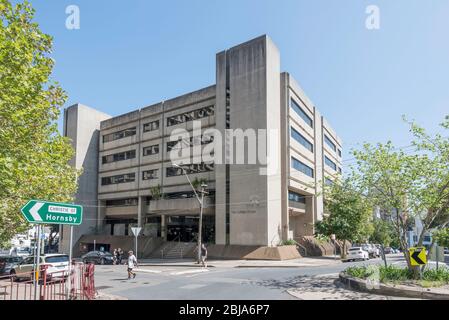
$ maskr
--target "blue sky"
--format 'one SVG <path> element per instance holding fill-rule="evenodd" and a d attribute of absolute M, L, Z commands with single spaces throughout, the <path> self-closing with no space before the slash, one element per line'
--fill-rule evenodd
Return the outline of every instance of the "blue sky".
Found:
<path fill-rule="evenodd" d="M 56 61 L 54 77 L 69 94 L 67 106 L 79 102 L 113 115 L 117 115 L 213 84 L 215 80 L 215 53 L 260 35 L 268 34 L 281 50 L 282 70 L 291 73 L 345 142 L 345 159 L 351 158 L 348 150 L 362 142 L 385 142 L 390 139 L 398 146 L 407 146 L 411 138 L 401 117 L 404 113 L 433 132 L 449 110 L 449 0 L 422 1 L 418 0 L 349 0 L 339 1 L 317 0 L 178 0 L 166 1 L 132 0 L 125 1 L 99 0 L 36 0 L 31 2 L 37 11 L 36 20 L 44 31 L 54 36 L 54 57 Z M 67 5 L 78 5 L 81 13 L 81 30 L 69 30 L 65 27 Z M 380 30 L 365 29 L 366 9 L 367 5 L 377 5 L 380 9 Z"/>

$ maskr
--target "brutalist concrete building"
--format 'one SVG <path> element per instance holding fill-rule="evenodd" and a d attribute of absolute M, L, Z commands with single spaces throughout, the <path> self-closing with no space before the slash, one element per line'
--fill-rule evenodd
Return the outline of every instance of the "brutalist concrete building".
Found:
<path fill-rule="evenodd" d="M 203 240 L 216 246 L 275 247 L 283 241 L 313 235 L 315 222 L 323 218 L 322 184 L 332 182 L 341 171 L 341 158 L 342 142 L 290 74 L 280 70 L 280 52 L 269 37 L 262 36 L 216 54 L 216 84 L 185 95 L 151 105 L 124 115 L 113 117 L 88 107 L 78 104 L 65 109 L 64 134 L 71 138 L 76 152 L 72 165 L 84 169 L 80 179 L 76 202 L 84 207 L 84 224 L 74 229 L 74 249 L 80 253 L 93 249 L 93 242 L 107 250 L 132 244 L 131 226 L 142 226 L 140 255 L 149 255 L 170 242 L 194 243 L 198 233 L 199 204 L 184 172 L 188 174 L 195 187 L 201 182 L 207 182 L 207 194 L 204 201 Z M 212 129 L 226 137 L 229 131 L 236 130 L 249 139 L 251 131 L 275 132 L 255 147 L 244 142 L 245 163 L 235 161 L 239 148 L 232 137 L 217 143 L 220 139 L 204 133 Z M 172 136 L 181 129 L 192 134 L 196 125 L 200 124 L 202 131 L 196 138 L 192 135 L 187 142 L 187 148 L 192 148 L 191 157 L 198 160 L 178 167 L 173 164 L 171 152 L 179 146 Z M 205 148 L 214 149 L 213 153 L 223 157 L 224 161 L 203 161 L 198 154 Z M 248 162 L 255 152 L 260 155 L 265 154 L 275 166 L 268 170 L 266 161 Z M 62 251 L 68 248 L 68 229 L 62 228 Z"/>

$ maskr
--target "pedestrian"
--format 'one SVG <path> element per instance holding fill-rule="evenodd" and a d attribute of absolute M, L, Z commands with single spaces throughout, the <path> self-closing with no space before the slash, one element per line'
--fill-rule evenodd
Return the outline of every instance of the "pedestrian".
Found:
<path fill-rule="evenodd" d="M 137 264 L 137 260 L 133 253 L 133 251 L 129 251 L 128 262 L 128 280 L 132 278 L 130 277 L 133 276 L 133 280 L 136 276 L 136 273 L 132 272 L 134 268 L 138 266 Z"/>
<path fill-rule="evenodd" d="M 206 244 L 202 244 L 201 249 L 201 262 L 203 267 L 207 268 L 207 249 L 205 245 Z"/>
<path fill-rule="evenodd" d="M 114 249 L 113 254 L 113 263 L 114 265 L 118 264 L 118 256 L 117 249 Z"/>
<path fill-rule="evenodd" d="M 117 253 L 117 260 L 119 265 L 123 264 L 122 263 L 122 256 L 123 252 L 121 248 L 118 248 Z"/>

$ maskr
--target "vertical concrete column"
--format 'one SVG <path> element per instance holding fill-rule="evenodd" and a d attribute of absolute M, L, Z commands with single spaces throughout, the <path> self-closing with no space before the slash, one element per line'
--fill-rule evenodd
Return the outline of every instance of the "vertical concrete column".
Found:
<path fill-rule="evenodd" d="M 138 215 L 137 217 L 138 227 L 143 227 L 145 215 L 145 206 L 146 204 L 145 197 L 139 196 L 138 199 Z"/>
<path fill-rule="evenodd" d="M 166 217 L 165 215 L 161 215 L 161 237 L 165 242 L 167 239 L 167 232 L 166 221 Z"/>
<path fill-rule="evenodd" d="M 106 210 L 106 202 L 101 200 L 98 201 L 97 214 L 97 219 L 96 223 L 97 229 L 101 229 L 103 226 L 105 222 Z"/>

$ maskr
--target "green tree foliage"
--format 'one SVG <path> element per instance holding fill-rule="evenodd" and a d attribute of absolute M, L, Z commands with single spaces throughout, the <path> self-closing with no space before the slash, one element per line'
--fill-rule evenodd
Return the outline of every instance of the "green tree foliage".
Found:
<path fill-rule="evenodd" d="M 410 123 L 410 130 L 414 137 L 413 144 L 416 150 L 410 154 L 394 148 L 391 142 L 375 145 L 365 144 L 362 150 L 354 151 L 357 163 L 354 169 L 354 174 L 363 193 L 369 195 L 376 205 L 380 206 L 385 212 L 389 213 L 388 221 L 392 222 L 395 232 L 395 237 L 399 243 L 410 269 L 412 269 L 407 252 L 407 233 L 409 225 L 417 217 L 423 222 L 422 232 L 418 236 L 418 246 L 422 246 L 425 234 L 432 228 L 440 228 L 448 224 L 449 218 L 448 210 L 449 206 L 449 139 L 439 135 L 431 137 L 421 128 L 414 123 Z M 442 124 L 443 128 L 449 129 L 449 120 L 446 118 L 446 122 Z"/>
<path fill-rule="evenodd" d="M 22 217 L 19 210 L 28 200 L 32 198 L 55 201 L 71 201 L 76 189 L 77 172 L 68 164 L 73 155 L 73 150 L 68 140 L 59 134 L 56 122 L 66 98 L 64 91 L 55 83 L 50 78 L 54 62 L 49 56 L 52 49 L 52 37 L 41 32 L 38 25 L 33 22 L 34 11 L 28 2 L 13 5 L 7 0 L 0 0 L 0 201 L 0 242 L 8 241 L 16 234 L 25 230 L 29 227 Z"/>
<path fill-rule="evenodd" d="M 354 186 L 350 177 L 342 181 L 338 181 L 324 188 L 325 210 L 326 215 L 323 220 L 316 223 L 316 233 L 328 236 L 335 234 L 337 240 L 343 242 L 343 247 L 341 251 L 342 259 L 346 254 L 346 249 L 345 247 L 346 241 L 355 242 L 365 242 L 373 231 L 371 221 L 373 212 L 372 207 L 367 198 L 360 193 Z"/>
<path fill-rule="evenodd" d="M 449 247 L 449 228 L 445 228 L 443 229 L 435 230 L 432 235 L 434 241 L 440 246 L 445 247 Z"/>
<path fill-rule="evenodd" d="M 373 223 L 373 230 L 374 228 L 372 235 L 370 236 L 370 240 L 372 243 L 381 244 L 385 246 L 391 246 L 395 237 L 395 232 L 392 224 L 388 221 L 387 221 L 380 219 L 376 219 Z"/>

